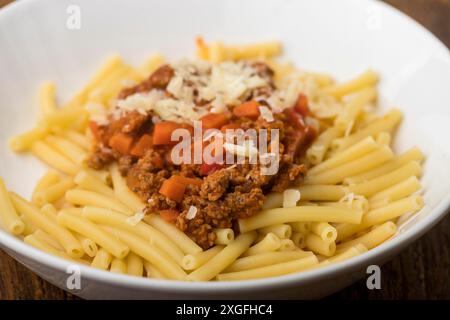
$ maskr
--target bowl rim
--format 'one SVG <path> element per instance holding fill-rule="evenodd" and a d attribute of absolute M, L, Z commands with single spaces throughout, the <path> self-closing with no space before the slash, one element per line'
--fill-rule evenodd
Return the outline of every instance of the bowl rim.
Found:
<path fill-rule="evenodd" d="M 250 280 L 230 281 L 216 281 L 213 286 L 210 282 L 191 282 L 171 280 L 163 280 L 117 274 L 80 264 L 54 256 L 33 247 L 3 230 L 0 229 L 0 245 L 15 253 L 39 263 L 45 267 L 65 273 L 68 267 L 76 265 L 80 268 L 82 279 L 93 280 L 111 285 L 131 288 L 148 289 L 155 291 L 162 291 L 184 293 L 194 292 L 199 293 L 222 293 L 232 291 L 242 291 L 282 287 L 309 283 L 321 278 L 325 278 L 367 265 L 374 261 L 378 261 L 391 256 L 421 236 L 439 222 L 450 211 L 450 192 L 435 207 L 431 209 L 429 214 L 408 229 L 396 235 L 396 237 L 356 257 L 317 269 L 275 277 Z M 372 5 L 396 15 L 396 19 L 402 19 L 406 23 L 412 24 L 419 32 L 424 33 L 433 42 L 433 46 L 442 53 L 450 66 L 450 53 L 448 48 L 435 36 L 418 22 L 397 9 L 386 3 L 373 0 L 364 0 L 366 5 Z M 25 9 L 30 4 L 42 0 L 23 0 L 10 3 L 0 10 L 0 20 L 8 15 L 14 15 L 16 11 Z M 362 0 L 350 0 L 356 3 L 362 4 Z"/>

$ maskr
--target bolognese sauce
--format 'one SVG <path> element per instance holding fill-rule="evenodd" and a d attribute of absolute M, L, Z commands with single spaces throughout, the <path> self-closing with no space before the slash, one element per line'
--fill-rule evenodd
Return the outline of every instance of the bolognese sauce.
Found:
<path fill-rule="evenodd" d="M 123 89 L 120 93 L 115 108 L 106 114 L 103 121 L 91 122 L 90 128 L 95 140 L 95 149 L 87 163 L 93 168 L 100 169 L 114 161 L 118 163 L 121 174 L 125 177 L 128 185 L 146 204 L 145 213 L 159 213 L 163 219 L 175 225 L 204 249 L 214 246 L 215 236 L 213 229 L 218 228 L 234 228 L 237 233 L 236 219 L 249 217 L 261 210 L 267 194 L 271 192 L 281 192 L 292 186 L 301 184 L 306 171 L 302 156 L 316 135 L 316 130 L 304 119 L 311 117 L 306 96 L 298 91 L 294 100 L 286 98 L 286 93 L 280 94 L 274 83 L 274 73 L 266 63 L 259 61 L 227 62 L 216 66 L 201 62 L 183 61 L 175 65 L 163 65 L 142 82 L 134 86 Z M 188 163 L 174 164 L 171 153 L 175 143 L 171 139 L 172 132 L 181 128 L 193 133 L 193 121 L 200 121 L 202 129 L 219 129 L 225 136 L 229 129 L 279 130 L 279 155 L 278 171 L 271 175 L 261 174 L 261 164 L 248 161 L 236 164 L 214 163 Z M 209 141 L 191 139 L 193 146 L 196 142 L 206 146 Z"/>

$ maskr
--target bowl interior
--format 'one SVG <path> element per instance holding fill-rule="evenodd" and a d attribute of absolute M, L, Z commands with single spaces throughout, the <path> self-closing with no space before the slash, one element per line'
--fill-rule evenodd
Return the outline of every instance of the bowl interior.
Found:
<path fill-rule="evenodd" d="M 449 203 L 450 185 L 450 125 L 450 89 L 450 60 L 448 50 L 420 26 L 391 8 L 374 1 L 343 0 L 338 2 L 322 0 L 311 1 L 241 0 L 213 1 L 202 0 L 180 1 L 171 0 L 139 1 L 110 0 L 106 2 L 101 0 L 77 0 L 81 21 L 80 29 L 67 28 L 67 20 L 73 12 L 67 11 L 73 0 L 28 0 L 17 3 L 0 13 L 0 115 L 0 173 L 10 188 L 28 197 L 35 182 L 46 168 L 29 155 L 17 155 L 9 151 L 7 144 L 8 137 L 32 127 L 36 120 L 37 112 L 36 90 L 43 80 L 52 80 L 57 84 L 58 98 L 63 102 L 76 92 L 110 53 L 118 52 L 129 62 L 137 65 L 152 53 L 159 52 L 171 59 L 194 55 L 194 37 L 201 35 L 207 40 L 222 40 L 229 43 L 242 43 L 278 39 L 284 44 L 285 58 L 294 61 L 299 68 L 328 73 L 339 79 L 350 78 L 368 68 L 376 70 L 381 75 L 380 92 L 381 110 L 395 105 L 404 112 L 405 117 L 395 139 L 395 150 L 402 151 L 417 144 L 427 156 L 422 179 L 426 207 L 400 230 L 404 233 L 433 213 L 433 209 L 443 202 Z"/>

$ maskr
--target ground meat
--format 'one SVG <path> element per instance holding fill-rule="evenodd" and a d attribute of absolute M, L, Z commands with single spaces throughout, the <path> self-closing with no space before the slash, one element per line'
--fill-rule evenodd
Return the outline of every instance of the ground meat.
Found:
<path fill-rule="evenodd" d="M 133 166 L 134 163 L 136 162 L 134 157 L 130 156 L 123 156 L 119 158 L 118 163 L 118 167 L 119 171 L 123 176 L 127 176 L 129 171 L 130 171 Z"/>
<path fill-rule="evenodd" d="M 150 77 L 139 84 L 135 86 L 123 89 L 119 94 L 118 99 L 124 99 L 129 96 L 136 93 L 147 92 L 153 89 L 160 89 L 164 90 L 167 86 L 174 74 L 173 68 L 168 65 L 163 65 L 150 75 Z"/>
<path fill-rule="evenodd" d="M 120 130 L 124 133 L 131 133 L 139 131 L 149 120 L 149 116 L 148 115 L 144 115 L 138 112 L 130 112 L 125 115 L 126 120 L 126 124 Z"/>
<path fill-rule="evenodd" d="M 215 201 L 219 199 L 227 191 L 229 184 L 230 180 L 230 176 L 229 171 L 225 170 L 219 170 L 206 177 L 203 182 L 200 192 L 200 196 L 209 200 L 210 201 Z"/>
<path fill-rule="evenodd" d="M 113 150 L 109 148 L 100 146 L 96 146 L 95 150 L 94 151 L 90 156 L 87 161 L 88 166 L 89 166 L 97 170 L 101 170 L 105 166 L 109 164 L 118 158 L 119 155 Z"/>

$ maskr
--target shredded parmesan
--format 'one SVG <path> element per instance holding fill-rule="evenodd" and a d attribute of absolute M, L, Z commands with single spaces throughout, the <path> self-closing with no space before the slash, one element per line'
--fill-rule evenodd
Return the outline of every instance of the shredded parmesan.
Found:
<path fill-rule="evenodd" d="M 190 206 L 186 215 L 186 217 L 189 221 L 190 220 L 194 219 L 197 213 L 198 209 L 194 206 Z"/>
<path fill-rule="evenodd" d="M 259 110 L 262 117 L 265 121 L 269 122 L 273 122 L 274 120 L 273 114 L 271 110 L 268 107 L 264 106 L 259 106 Z"/>
<path fill-rule="evenodd" d="M 223 144 L 223 146 L 226 151 L 236 155 L 246 157 L 250 157 L 257 156 L 258 154 L 258 149 L 254 146 L 252 141 L 250 140 L 246 140 L 243 145 L 238 145 L 230 143 L 227 142 Z"/>
<path fill-rule="evenodd" d="M 116 106 L 125 111 L 136 111 L 142 114 L 146 114 L 150 111 L 154 112 L 163 120 L 178 122 L 191 122 L 200 118 L 208 112 L 219 113 L 227 111 L 227 105 L 234 105 L 244 102 L 252 90 L 270 85 L 269 80 L 259 76 L 256 69 L 246 62 L 225 62 L 214 64 L 202 61 L 193 61 L 183 60 L 173 65 L 175 75 L 168 84 L 166 89 L 171 94 L 170 98 L 165 95 L 163 91 L 154 89 L 145 93 L 136 93 L 118 101 Z M 199 101 L 208 103 L 202 107 L 197 107 Z"/>
<path fill-rule="evenodd" d="M 142 212 L 137 212 L 137 213 L 132 216 L 131 216 L 128 218 L 126 220 L 127 223 L 133 226 L 137 225 L 145 216 L 146 215 Z"/>
<path fill-rule="evenodd" d="M 107 125 L 109 122 L 107 116 L 107 111 L 105 107 L 102 104 L 98 103 L 89 103 L 85 106 L 86 112 L 87 110 L 90 115 L 90 120 L 94 121 L 100 125 Z"/>
<path fill-rule="evenodd" d="M 300 191 L 295 189 L 286 189 L 283 193 L 283 207 L 286 208 L 291 208 L 296 206 L 301 197 Z"/>

